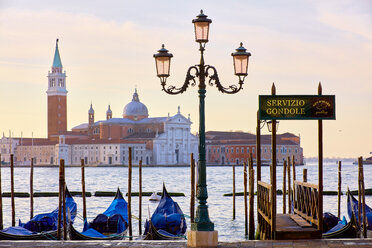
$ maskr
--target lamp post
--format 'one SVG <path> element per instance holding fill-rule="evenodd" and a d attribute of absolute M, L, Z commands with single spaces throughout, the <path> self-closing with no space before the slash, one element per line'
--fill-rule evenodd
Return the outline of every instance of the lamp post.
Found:
<path fill-rule="evenodd" d="M 219 91 L 229 94 L 235 94 L 241 90 L 244 80 L 247 75 L 249 57 L 251 54 L 244 48 L 241 42 L 240 47 L 236 49 L 236 52 L 232 53 L 235 73 L 239 79 L 238 85 L 232 85 L 225 87 L 221 85 L 216 68 L 210 65 L 205 65 L 204 60 L 204 56 L 205 46 L 208 41 L 209 30 L 209 26 L 212 21 L 201 10 L 200 14 L 193 20 L 195 31 L 195 41 L 199 43 L 200 59 L 200 63 L 190 67 L 187 72 L 185 81 L 182 87 L 178 88 L 171 85 L 166 87 L 166 81 L 170 74 L 170 67 L 172 55 L 162 44 L 162 48 L 154 56 L 156 64 L 157 75 L 160 79 L 162 90 L 169 94 L 174 95 L 185 92 L 190 84 L 195 87 L 197 77 L 199 80 L 198 89 L 199 97 L 199 152 L 198 171 L 199 175 L 198 180 L 198 189 L 197 194 L 198 204 L 196 212 L 195 222 L 191 224 L 191 231 L 214 231 L 214 224 L 210 221 L 208 211 L 207 200 L 208 196 L 207 192 L 206 175 L 206 159 L 205 136 L 205 109 L 206 79 L 211 87 L 215 85 Z"/>

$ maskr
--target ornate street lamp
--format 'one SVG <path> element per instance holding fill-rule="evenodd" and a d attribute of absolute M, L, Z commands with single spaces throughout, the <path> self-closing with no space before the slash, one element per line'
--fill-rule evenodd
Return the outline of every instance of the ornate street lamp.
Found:
<path fill-rule="evenodd" d="M 201 55 L 200 64 L 188 68 L 185 81 L 182 87 L 178 88 L 171 85 L 166 87 L 166 81 L 170 74 L 170 63 L 173 56 L 163 45 L 161 49 L 154 56 L 156 64 L 157 74 L 161 82 L 162 88 L 166 93 L 174 95 L 182 93 L 186 91 L 189 85 L 195 86 L 196 82 L 195 78 L 199 79 L 198 89 L 199 97 L 199 143 L 198 180 L 198 189 L 197 194 L 198 204 L 196 212 L 195 222 L 191 224 L 191 231 L 214 231 L 214 225 L 209 218 L 207 202 L 208 197 L 206 179 L 206 159 L 205 136 L 205 107 L 204 102 L 206 91 L 206 78 L 210 86 L 216 85 L 219 91 L 229 94 L 233 94 L 239 92 L 242 88 L 243 82 L 247 74 L 249 57 L 251 54 L 244 48 L 241 42 L 240 47 L 236 49 L 236 52 L 232 53 L 235 71 L 235 75 L 239 76 L 239 86 L 233 85 L 226 87 L 221 85 L 216 69 L 210 65 L 205 65 L 204 60 L 204 54 L 205 46 L 208 41 L 209 30 L 209 26 L 212 21 L 201 10 L 200 14 L 193 20 L 195 31 L 195 39 L 200 45 L 199 51 Z"/>

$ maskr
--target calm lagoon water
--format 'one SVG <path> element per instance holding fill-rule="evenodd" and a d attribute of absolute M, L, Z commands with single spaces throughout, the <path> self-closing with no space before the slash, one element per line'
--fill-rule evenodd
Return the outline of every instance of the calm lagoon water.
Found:
<path fill-rule="evenodd" d="M 232 192 L 232 167 L 207 167 L 208 201 L 210 219 L 215 225 L 215 230 L 219 231 L 219 241 L 244 240 L 244 204 L 242 196 L 236 198 L 236 219 L 232 220 L 232 197 L 224 197 L 223 194 Z M 166 184 L 168 192 L 184 192 L 187 197 L 174 197 L 185 214 L 189 216 L 190 188 L 190 167 L 158 167 L 154 168 L 144 167 L 143 172 L 143 191 L 162 191 L 162 183 Z M 127 191 L 127 177 L 128 169 L 123 167 L 90 167 L 85 169 L 86 183 L 86 191 L 94 193 L 96 191 L 115 191 L 119 186 L 123 193 Z M 34 192 L 58 192 L 58 168 L 34 168 Z M 342 191 L 345 192 L 348 186 L 353 190 L 357 189 L 358 178 L 357 165 L 344 162 L 342 170 Z M 90 220 L 107 208 L 113 197 L 87 197 L 87 215 Z M 338 167 L 336 163 L 324 163 L 324 190 L 336 191 L 338 182 Z M 52 211 L 58 205 L 58 197 L 36 197 L 34 201 L 34 214 Z M 29 192 L 29 168 L 15 168 L 15 192 Z M 81 191 L 81 168 L 67 167 L 66 172 L 67 185 L 70 191 Z M 16 218 L 26 222 L 29 218 L 29 198 L 15 198 L 16 212 Z M 317 164 L 308 164 L 296 167 L 297 179 L 302 178 L 302 168 L 308 168 L 308 182 L 317 184 Z M 142 225 L 158 204 L 148 201 L 148 197 L 143 197 L 142 214 Z M 331 212 L 337 215 L 337 196 L 324 196 L 324 211 Z M 3 198 L 4 227 L 11 225 L 11 213 L 10 198 Z M 2 168 L 2 192 L 10 192 L 10 168 Z M 243 192 L 243 167 L 239 165 L 236 169 L 236 192 Z M 365 179 L 365 188 L 372 188 L 372 166 L 365 165 L 364 171 Z M 138 168 L 133 168 L 132 191 L 138 192 Z M 138 197 L 132 197 L 132 214 L 138 217 Z M 282 166 L 277 167 L 277 181 L 278 189 L 282 188 Z M 262 180 L 269 183 L 269 167 L 262 167 Z M 341 205 L 341 214 L 347 216 L 346 209 L 346 197 L 343 195 Z M 75 197 L 78 207 L 79 216 L 82 214 L 82 197 Z M 282 213 L 282 196 L 277 196 L 277 212 Z M 133 218 L 133 234 L 138 236 L 138 220 Z M 74 222 L 78 230 L 82 229 L 83 221 L 80 217 Z M 366 196 L 367 205 L 372 206 L 372 196 Z M 189 219 L 187 219 L 188 228 L 190 226 Z"/>

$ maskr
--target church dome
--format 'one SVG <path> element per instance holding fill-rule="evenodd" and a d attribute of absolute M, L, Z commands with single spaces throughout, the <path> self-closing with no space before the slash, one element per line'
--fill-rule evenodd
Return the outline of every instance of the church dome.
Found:
<path fill-rule="evenodd" d="M 128 118 L 134 120 L 138 120 L 143 119 L 148 117 L 148 110 L 146 106 L 142 103 L 139 100 L 138 93 L 137 95 L 137 90 L 135 90 L 132 101 L 125 106 L 123 112 L 123 118 Z"/>

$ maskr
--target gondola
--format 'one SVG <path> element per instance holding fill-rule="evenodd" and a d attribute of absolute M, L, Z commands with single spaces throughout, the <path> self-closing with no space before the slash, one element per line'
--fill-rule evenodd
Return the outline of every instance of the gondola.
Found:
<path fill-rule="evenodd" d="M 348 213 L 350 209 L 350 213 L 349 216 L 350 220 L 347 224 L 345 219 L 341 221 L 334 227 L 327 232 L 322 235 L 322 237 L 327 239 L 346 238 L 358 238 L 360 235 L 360 227 L 358 223 L 357 224 L 356 212 L 354 211 L 355 207 L 355 200 L 356 200 L 352 195 L 348 188 L 347 196 L 348 194 L 347 203 Z"/>
<path fill-rule="evenodd" d="M 38 214 L 26 223 L 19 222 L 19 226 L 15 227 L 9 227 L 4 229 L 0 231 L 0 240 L 57 240 L 58 215 L 59 210 L 58 206 L 55 210 L 49 213 Z M 70 211 L 66 216 L 70 215 L 71 223 L 73 222 L 76 216 L 76 212 L 77 206 L 75 201 L 66 187 L 66 210 Z"/>
<path fill-rule="evenodd" d="M 84 228 L 82 233 L 78 232 L 71 223 L 69 227 L 70 240 L 119 240 L 124 239 L 127 231 L 128 226 L 128 222 L 127 203 L 124 198 L 118 187 L 114 200 L 113 200 L 110 205 L 104 213 L 98 215 L 92 222 L 88 223 L 87 220 L 84 220 Z"/>
<path fill-rule="evenodd" d="M 350 200 L 350 204 L 348 203 L 347 211 L 349 216 L 350 217 L 354 212 L 356 217 L 357 215 L 358 217 L 358 211 L 359 213 L 358 206 L 358 201 L 352 194 L 348 189 L 348 196 L 349 194 L 348 201 Z M 365 205 L 366 218 L 367 222 L 367 230 L 371 231 L 372 229 L 372 209 L 367 205 Z M 356 218 L 356 221 L 361 227 L 362 223 L 359 223 L 358 218 Z M 363 208 L 360 213 L 361 215 L 362 217 L 363 215 Z"/>
<path fill-rule="evenodd" d="M 185 235 L 187 227 L 185 218 L 182 211 L 179 206 L 169 195 L 163 183 L 163 191 L 162 196 L 156 209 L 149 220 L 146 220 L 145 226 L 145 230 L 144 235 L 145 235 L 144 240 L 170 240 L 185 239 Z"/>

